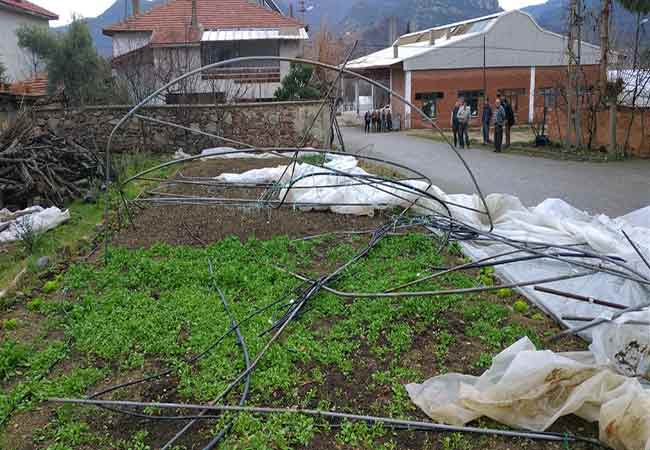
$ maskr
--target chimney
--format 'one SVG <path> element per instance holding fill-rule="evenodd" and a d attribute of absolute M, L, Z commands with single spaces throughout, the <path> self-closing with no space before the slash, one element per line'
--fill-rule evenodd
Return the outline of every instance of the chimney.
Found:
<path fill-rule="evenodd" d="M 435 44 L 435 35 L 433 30 L 431 30 L 429 34 L 429 44 L 432 46 L 436 45 Z"/>
<path fill-rule="evenodd" d="M 132 15 L 135 16 L 139 15 L 140 13 L 140 4 L 139 0 L 132 0 Z"/>
<path fill-rule="evenodd" d="M 197 4 L 197 0 L 192 0 L 192 7 L 191 26 L 194 27 L 198 27 L 198 19 Z"/>
<path fill-rule="evenodd" d="M 398 48 L 399 48 L 398 44 L 394 45 L 393 46 L 393 58 L 397 58 L 399 57 L 399 53 Z"/>
<path fill-rule="evenodd" d="M 293 3 L 289 3 L 289 14 L 288 12 L 289 17 L 293 18 L 294 16 L 293 7 Z"/>

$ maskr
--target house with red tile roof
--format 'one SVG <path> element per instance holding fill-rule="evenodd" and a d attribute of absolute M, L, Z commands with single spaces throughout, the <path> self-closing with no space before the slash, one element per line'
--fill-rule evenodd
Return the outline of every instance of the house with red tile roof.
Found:
<path fill-rule="evenodd" d="M 302 52 L 303 42 L 309 38 L 306 27 L 293 17 L 284 16 L 273 0 L 170 0 L 141 14 L 135 14 L 124 21 L 104 28 L 103 33 L 113 39 L 113 66 L 116 74 L 127 82 L 134 99 L 142 99 L 157 87 L 188 71 L 213 63 L 237 57 L 254 56 L 299 56 Z M 288 72 L 289 64 L 270 60 L 245 62 L 204 71 L 169 90 L 164 99 L 167 103 L 191 102 L 212 103 L 228 100 L 262 100 L 272 98 L 283 76 Z M 135 0 L 134 11 L 140 10 Z"/>
<path fill-rule="evenodd" d="M 58 20 L 57 15 L 26 0 L 0 0 L 0 30 L 2 30 L 2 38 L 0 38 L 0 60 L 6 68 L 6 81 L 11 83 L 34 78 L 42 68 L 37 66 L 31 56 L 18 46 L 17 30 L 24 25 L 49 27 L 49 20 Z"/>

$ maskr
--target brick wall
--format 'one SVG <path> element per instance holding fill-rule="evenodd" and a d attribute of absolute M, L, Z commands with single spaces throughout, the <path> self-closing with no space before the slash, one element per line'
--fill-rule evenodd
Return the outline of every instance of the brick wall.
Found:
<path fill-rule="evenodd" d="M 321 103 L 317 101 L 301 102 L 248 103 L 224 105 L 168 105 L 143 107 L 138 114 L 200 130 L 260 147 L 297 146 Z M 81 144 L 90 148 L 104 149 L 111 131 L 121 118 L 130 110 L 130 106 L 94 106 L 77 109 L 66 109 L 49 107 L 41 108 L 35 111 L 36 118 L 42 125 L 46 125 L 59 135 L 71 137 Z M 189 153 L 197 152 L 205 148 L 230 145 L 220 140 L 175 128 L 133 118 L 118 131 L 113 142 L 113 149 L 118 152 L 139 149 L 157 152 L 173 152 L 180 148 Z M 322 147 L 326 139 L 329 115 L 325 107 L 311 132 L 306 144 L 315 147 Z"/>
<path fill-rule="evenodd" d="M 437 101 L 437 121 L 440 126 L 447 129 L 450 125 L 451 112 L 460 91 L 484 90 L 484 73 L 482 67 L 472 69 L 455 69 L 416 71 L 412 71 L 412 96 L 411 101 L 420 108 L 424 102 L 415 99 L 418 93 L 440 92 L 444 96 Z M 521 94 L 517 95 L 513 106 L 516 107 L 516 123 L 529 123 L 529 102 L 531 71 L 530 67 L 515 67 L 513 68 L 488 68 L 485 73 L 487 81 L 487 95 L 492 106 L 499 90 L 510 89 L 520 90 Z M 535 72 L 535 89 L 564 86 L 566 82 L 566 67 L 536 67 Z M 597 66 L 583 66 L 585 85 L 593 84 L 597 78 Z M 423 124 L 418 114 L 412 114 L 412 128 L 422 128 Z M 480 118 L 482 111 L 482 102 L 480 102 L 478 114 L 472 121 L 471 125 L 480 126 Z M 536 95 L 534 100 L 536 107 L 542 104 L 543 98 Z M 396 87 L 396 71 L 393 71 L 393 86 Z M 403 84 L 403 75 L 400 82 Z"/>
<path fill-rule="evenodd" d="M 629 136 L 628 145 L 626 149 L 629 154 L 643 158 L 650 158 L 650 108 L 638 109 L 635 113 L 631 108 L 623 107 L 617 107 L 617 132 L 616 141 L 618 149 L 623 149 L 629 128 Z M 607 150 L 610 144 L 610 110 L 596 111 L 595 130 L 592 137 L 591 148 Z M 547 111 L 547 133 L 552 140 L 559 141 L 566 139 L 566 111 L 560 108 Z M 589 126 L 591 119 L 586 112 L 582 117 L 582 139 L 585 146 L 589 141 Z M 572 133 L 572 141 L 576 135 Z"/>

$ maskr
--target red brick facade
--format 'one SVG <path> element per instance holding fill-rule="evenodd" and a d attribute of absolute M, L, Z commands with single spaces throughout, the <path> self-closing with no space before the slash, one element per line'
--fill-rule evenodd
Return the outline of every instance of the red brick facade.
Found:
<path fill-rule="evenodd" d="M 451 112 L 459 93 L 484 90 L 484 72 L 482 68 L 456 69 L 411 71 L 411 102 L 421 108 L 425 102 L 421 97 L 432 94 L 438 97 L 435 101 L 435 117 L 439 126 L 447 129 L 450 125 Z M 531 67 L 514 67 L 512 68 L 488 68 L 485 72 L 487 95 L 493 106 L 497 93 L 508 95 L 516 115 L 516 123 L 528 123 L 531 80 Z M 535 72 L 535 109 L 542 107 L 544 99 L 538 91 L 545 88 L 557 88 L 566 85 L 566 67 L 536 67 Z M 392 87 L 398 93 L 403 95 L 405 74 L 400 68 L 392 68 Z M 597 78 L 598 66 L 583 66 L 584 82 L 585 86 L 592 86 Z M 477 101 L 478 105 L 478 113 L 471 123 L 475 126 L 479 125 L 484 100 L 481 96 Z M 418 113 L 411 114 L 411 128 L 424 127 Z M 404 106 L 398 99 L 392 99 L 392 109 L 403 116 Z"/>
<path fill-rule="evenodd" d="M 629 154 L 642 158 L 650 158 L 650 108 L 640 108 L 635 111 L 627 107 L 619 106 L 617 112 L 616 125 L 616 144 L 619 149 L 625 149 Z M 605 150 L 610 146 L 610 112 L 608 108 L 595 113 L 596 117 L 592 137 L 589 130 L 591 118 L 588 113 L 582 115 L 582 140 L 585 145 L 591 141 L 591 148 Z M 566 108 L 559 108 L 547 112 L 547 133 L 551 139 L 558 142 L 566 139 Z M 573 132 L 571 138 L 576 139 Z"/>

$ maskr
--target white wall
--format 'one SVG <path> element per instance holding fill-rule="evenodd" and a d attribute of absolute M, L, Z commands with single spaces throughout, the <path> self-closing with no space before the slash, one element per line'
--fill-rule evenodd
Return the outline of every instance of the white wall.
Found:
<path fill-rule="evenodd" d="M 121 32 L 115 34 L 112 39 L 113 57 L 117 57 L 145 46 L 150 42 L 151 36 L 151 32 Z"/>
<path fill-rule="evenodd" d="M 28 53 L 19 47 L 16 32 L 22 25 L 26 25 L 30 26 L 35 25 L 48 27 L 49 23 L 46 19 L 39 18 L 31 15 L 23 14 L 18 14 L 4 9 L 0 6 L 0 59 L 7 68 L 6 77 L 11 81 L 17 81 L 27 79 L 33 76 L 33 68 Z"/>
<path fill-rule="evenodd" d="M 154 67 L 152 76 L 143 77 L 151 87 L 147 86 L 147 90 L 152 91 L 157 88 L 188 71 L 201 67 L 201 50 L 199 45 L 186 47 L 154 47 Z M 204 80 L 201 76 L 197 75 L 184 80 L 182 86 L 178 85 L 171 91 L 204 93 L 217 92 L 225 92 L 228 99 L 233 97 L 253 99 L 260 98 L 271 98 L 281 83 L 256 83 L 246 84 L 238 83 L 228 80 Z M 148 33 L 117 33 L 113 38 L 114 55 L 120 55 L 146 44 L 150 38 Z M 280 41 L 279 56 L 295 57 L 302 53 L 302 43 L 298 41 Z M 289 62 L 280 62 L 281 78 L 289 72 Z M 117 70 L 117 75 L 128 75 Z M 260 50 L 260 56 L 269 52 Z M 129 75 L 133 78 L 133 74 Z"/>
<path fill-rule="evenodd" d="M 566 39 L 562 36 L 541 29 L 529 15 L 520 11 L 512 11 L 499 17 L 493 25 L 487 30 L 485 38 L 486 67 L 532 67 L 566 65 Z M 483 67 L 483 35 L 478 34 L 449 45 L 404 61 L 405 70 L 416 70 Z M 598 64 L 600 48 L 583 42 L 582 51 L 582 64 Z"/>

